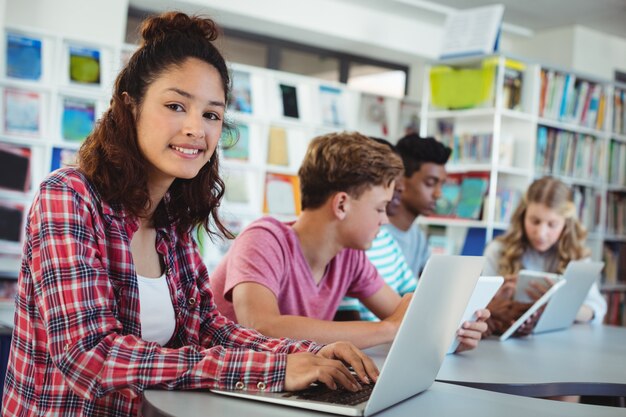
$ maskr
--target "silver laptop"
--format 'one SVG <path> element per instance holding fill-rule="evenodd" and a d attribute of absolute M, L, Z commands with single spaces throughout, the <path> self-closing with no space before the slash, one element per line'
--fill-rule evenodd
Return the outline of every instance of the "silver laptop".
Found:
<path fill-rule="evenodd" d="M 369 416 L 428 389 L 434 381 L 449 347 L 455 336 L 458 326 L 483 267 L 484 257 L 465 256 L 433 255 L 426 264 L 416 290 L 382 368 L 378 380 L 371 391 L 370 398 L 353 405 L 346 405 L 310 399 L 300 398 L 301 392 L 279 393 L 226 391 L 211 389 L 214 393 L 344 415 Z M 350 392 L 345 390 L 345 396 L 350 396 Z"/>
<path fill-rule="evenodd" d="M 604 262 L 576 261 L 570 261 L 563 275 L 563 279 L 566 283 L 551 298 L 533 330 L 533 333 L 538 333 L 565 329 L 572 325 L 578 312 L 594 282 L 598 279 L 604 266 Z"/>

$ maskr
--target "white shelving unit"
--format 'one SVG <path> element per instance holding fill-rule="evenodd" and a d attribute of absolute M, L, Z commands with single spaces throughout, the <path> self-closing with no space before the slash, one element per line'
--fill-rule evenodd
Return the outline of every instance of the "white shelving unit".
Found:
<path fill-rule="evenodd" d="M 474 161 L 469 160 L 459 161 L 453 153 L 446 167 L 450 176 L 477 173 L 483 173 L 488 179 L 489 186 L 485 196 L 481 219 L 440 218 L 436 217 L 420 219 L 422 224 L 442 226 L 448 229 L 469 228 L 483 228 L 485 232 L 485 241 L 490 241 L 498 230 L 506 229 L 508 225 L 508 218 L 502 218 L 498 210 L 497 191 L 500 187 L 523 192 L 533 177 L 533 157 L 535 150 L 536 111 L 534 95 L 536 90 L 532 66 L 525 64 L 526 69 L 522 73 L 523 81 L 519 106 L 515 109 L 508 109 L 504 104 L 504 70 L 507 58 L 501 56 L 450 60 L 434 63 L 426 68 L 422 103 L 421 136 L 433 136 L 442 141 L 446 142 L 441 126 L 447 123 L 448 137 L 458 137 L 465 135 L 491 135 L 491 150 L 487 158 Z M 492 97 L 483 103 L 484 107 L 450 110 L 436 107 L 431 96 L 431 84 L 430 71 L 433 67 L 444 65 L 456 70 L 461 69 L 479 69 L 484 59 L 490 59 L 495 67 Z M 464 233 L 456 230 L 445 231 L 449 239 L 465 239 Z M 453 247 L 460 248 L 458 241 Z"/>
<path fill-rule="evenodd" d="M 422 136 L 434 136 L 446 142 L 438 126 L 442 120 L 448 122 L 453 135 L 492 133 L 493 139 L 489 161 L 482 161 L 457 163 L 453 157 L 446 167 L 450 175 L 479 171 L 489 173 L 489 188 L 485 196 L 482 219 L 470 220 L 443 218 L 427 218 L 419 220 L 423 225 L 445 227 L 447 236 L 454 239 L 465 239 L 465 235 L 458 230 L 472 227 L 484 228 L 486 242 L 492 240 L 494 232 L 508 228 L 508 219 L 498 219 L 495 198 L 498 187 L 509 187 L 524 192 L 531 181 L 544 175 L 555 176 L 576 189 L 579 215 L 589 232 L 588 241 L 594 259 L 606 259 L 606 244 L 624 245 L 626 241 L 626 112 L 625 107 L 626 85 L 563 69 L 522 61 L 525 67 L 519 108 L 512 110 L 505 107 L 504 76 L 508 58 L 503 55 L 437 62 L 428 67 L 425 74 L 421 130 Z M 492 98 L 480 107 L 457 110 L 437 108 L 431 103 L 430 68 L 445 65 L 455 69 L 479 68 L 484 60 L 495 60 L 497 65 Z M 625 280 L 622 275 L 616 282 L 610 281 L 603 285 L 604 292 L 625 292 Z M 503 144 L 512 148 L 513 157 L 504 162 L 500 155 Z M 450 247 L 460 248 L 458 241 Z M 553 150 L 546 153 L 551 144 Z"/>

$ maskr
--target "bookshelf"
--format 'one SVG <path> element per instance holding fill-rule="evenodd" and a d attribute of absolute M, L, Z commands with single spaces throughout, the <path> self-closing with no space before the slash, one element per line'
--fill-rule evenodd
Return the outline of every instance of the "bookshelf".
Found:
<path fill-rule="evenodd" d="M 453 181 L 479 171 L 487 178 L 488 187 L 483 196 L 481 215 L 471 219 L 460 219 L 456 216 L 419 219 L 423 224 L 441 234 L 442 227 L 449 239 L 464 240 L 470 228 L 481 229 L 485 242 L 489 242 L 498 232 L 508 227 L 510 212 L 506 207 L 517 206 L 517 200 L 533 179 L 546 175 L 555 176 L 573 187 L 579 216 L 589 231 L 588 243 L 594 259 L 606 261 L 601 288 L 609 303 L 608 323 L 624 325 L 624 300 L 626 291 L 626 162 L 625 85 L 563 69 L 498 55 L 467 59 L 449 60 L 432 63 L 426 70 L 423 96 L 421 134 L 435 137 L 453 148 L 453 154 L 447 167 Z M 474 101 L 455 102 L 454 98 L 446 97 L 463 87 L 465 94 Z M 475 91 L 467 92 L 467 86 L 459 86 L 453 76 L 476 85 Z M 462 245 L 457 242 L 448 246 L 458 251 Z"/>
<path fill-rule="evenodd" d="M 5 59 L 0 60 L 0 219 L 0 322 L 12 324 L 13 299 L 22 249 L 25 217 L 37 186 L 51 170 L 74 162 L 77 149 L 96 121 L 107 107 L 114 78 L 124 59 L 135 48 L 131 45 L 109 45 L 90 43 L 29 28 L 7 26 L 2 29 L 0 52 Z"/>
<path fill-rule="evenodd" d="M 482 229 L 482 240 L 488 242 L 497 234 L 508 227 L 508 221 L 518 200 L 533 176 L 534 139 L 537 119 L 534 108 L 532 67 L 520 61 L 497 56 L 478 59 L 460 59 L 441 61 L 427 66 L 425 73 L 420 132 L 422 136 L 433 136 L 453 149 L 447 168 L 449 181 L 444 187 L 442 200 L 450 199 L 447 203 L 448 209 L 437 209 L 437 216 L 417 219 L 426 226 L 444 227 L 448 238 L 457 241 L 453 246 L 458 252 L 469 228 Z M 470 192 L 475 207 L 474 211 L 460 210 L 458 205 L 469 198 L 463 193 L 464 184 L 477 183 L 476 177 L 483 187 Z M 456 101 L 456 91 L 465 91 L 465 100 Z"/>
<path fill-rule="evenodd" d="M 3 28 L 0 53 L 8 59 L 0 60 L 0 155 L 3 182 L 0 186 L 0 228 L 0 301 L 0 310 L 9 309 L 22 250 L 24 219 L 36 187 L 51 170 L 73 163 L 77 151 L 84 138 L 107 107 L 116 74 L 136 46 L 127 44 L 113 45 L 87 43 L 34 29 L 9 26 Z M 365 134 L 395 141 L 408 129 L 419 129 L 420 105 L 417 100 L 388 97 L 364 93 L 341 84 L 283 72 L 231 63 L 233 87 L 231 103 L 226 115 L 238 128 L 238 138 L 223 137 L 219 148 L 222 171 L 226 184 L 226 194 L 220 211 L 228 227 L 236 233 L 253 220 L 265 214 L 287 220 L 295 218 L 299 208 L 299 192 L 297 172 L 309 141 L 317 135 L 339 130 L 358 130 Z M 228 247 L 228 242 L 210 241 L 206 235 L 200 235 L 199 239 L 207 265 L 212 270 Z M 12 321 L 12 317 L 0 311 L 0 320 Z M 15 172 L 19 168 L 21 175 L 7 176 L 5 172 Z"/>
<path fill-rule="evenodd" d="M 238 127 L 239 139 L 235 147 L 229 147 L 227 141 L 223 141 L 219 149 L 226 186 L 226 196 L 220 212 L 235 235 L 252 221 L 263 215 L 271 215 L 282 220 L 293 220 L 299 212 L 300 199 L 297 173 L 310 139 L 321 134 L 344 130 L 357 130 L 366 135 L 384 138 L 393 143 L 407 132 L 418 131 L 421 107 L 418 100 L 407 98 L 401 99 L 361 92 L 341 84 L 284 72 L 232 63 L 233 79 L 233 99 L 229 108 L 230 117 Z M 228 249 L 230 242 L 222 241 L 211 242 L 203 238 L 203 248 L 209 272 L 214 268 Z"/>

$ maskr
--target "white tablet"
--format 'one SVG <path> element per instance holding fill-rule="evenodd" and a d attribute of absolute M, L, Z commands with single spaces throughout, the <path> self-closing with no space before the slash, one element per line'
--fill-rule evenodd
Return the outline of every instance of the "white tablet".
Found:
<path fill-rule="evenodd" d="M 565 280 L 559 280 L 547 291 L 521 316 L 499 337 L 500 341 L 505 341 L 529 318 L 540 308 L 547 303 L 552 296 L 554 294 L 565 284 Z"/>
<path fill-rule="evenodd" d="M 480 309 L 485 308 L 491 300 L 504 281 L 503 276 L 481 276 L 476 285 L 459 324 L 459 327 L 466 321 L 475 319 L 475 312 Z M 460 342 L 457 338 L 455 338 L 447 353 L 453 353 L 457 348 Z"/>
<path fill-rule="evenodd" d="M 517 281 L 515 292 L 514 300 L 524 303 L 532 303 L 533 301 L 525 291 L 529 288 L 532 281 L 537 281 L 544 282 L 544 278 L 548 278 L 555 282 L 561 279 L 561 275 L 553 273 L 538 271 L 526 270 L 524 269 L 519 271 Z"/>

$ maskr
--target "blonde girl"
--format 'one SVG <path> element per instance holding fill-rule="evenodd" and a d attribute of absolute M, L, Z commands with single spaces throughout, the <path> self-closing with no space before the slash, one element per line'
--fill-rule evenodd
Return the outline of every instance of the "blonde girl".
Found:
<path fill-rule="evenodd" d="M 590 252 L 585 245 L 587 232 L 577 217 L 571 188 L 557 179 L 550 177 L 544 177 L 533 182 L 512 216 L 511 225 L 508 231 L 490 243 L 485 250 L 487 261 L 483 275 L 503 275 L 507 281 L 496 297 L 501 300 L 509 300 L 513 297 L 518 273 L 521 269 L 525 269 L 556 273 L 563 273 L 568 263 L 573 260 L 589 258 Z M 576 321 L 601 323 L 606 311 L 606 302 L 600 293 L 596 284 L 594 284 L 577 315 Z M 515 308 L 505 304 L 492 302 L 492 317 L 496 323 L 505 311 L 515 311 L 514 315 L 521 315 L 522 308 Z M 545 291 L 546 287 L 536 282 L 529 295 L 536 299 Z M 498 306 L 503 306 L 502 311 L 498 311 Z M 518 317 L 507 317 L 507 321 Z"/>

